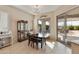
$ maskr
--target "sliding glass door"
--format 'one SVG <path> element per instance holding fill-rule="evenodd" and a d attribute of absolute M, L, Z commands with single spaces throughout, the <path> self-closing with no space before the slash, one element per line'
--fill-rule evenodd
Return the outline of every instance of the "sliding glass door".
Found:
<path fill-rule="evenodd" d="M 67 36 L 67 32 L 66 28 L 67 24 L 66 23 L 66 19 L 65 18 L 61 18 L 59 19 L 58 20 L 58 24 L 57 28 L 58 26 L 57 32 L 58 30 L 58 41 L 62 43 L 66 43 Z"/>
<path fill-rule="evenodd" d="M 57 30 L 58 40 L 58 41 L 64 44 L 67 44 L 68 47 L 70 44 L 70 42 L 78 42 L 79 40 L 79 17 L 78 16 L 76 17 L 68 17 L 64 18 L 66 17 L 57 19 L 58 21 L 57 29 L 58 28 Z"/>
<path fill-rule="evenodd" d="M 76 8 L 75 8 L 64 13 L 57 16 L 57 41 L 62 43 L 66 45 L 65 46 L 69 47 L 72 51 L 72 53 L 79 53 L 79 7 L 78 7 Z"/>

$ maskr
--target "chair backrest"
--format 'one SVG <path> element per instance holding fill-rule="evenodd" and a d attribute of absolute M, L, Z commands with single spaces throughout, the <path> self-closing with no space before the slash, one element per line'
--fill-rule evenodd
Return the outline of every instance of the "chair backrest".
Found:
<path fill-rule="evenodd" d="M 30 33 L 27 33 L 28 40 L 30 37 Z"/>

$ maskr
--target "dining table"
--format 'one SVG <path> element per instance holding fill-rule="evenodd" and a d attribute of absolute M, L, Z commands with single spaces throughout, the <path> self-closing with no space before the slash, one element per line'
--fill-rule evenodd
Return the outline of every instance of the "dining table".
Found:
<path fill-rule="evenodd" d="M 41 43 L 41 49 L 44 45 L 45 44 L 46 46 L 46 40 L 48 36 L 48 34 L 44 33 L 46 34 L 40 33 L 28 33 L 30 34 L 30 38 L 32 39 L 29 40 L 28 44 L 31 44 L 29 42 L 32 41 L 31 47 L 32 45 L 34 49 L 34 43 L 36 43 L 37 49 L 39 45 L 37 44 L 40 43 Z"/>

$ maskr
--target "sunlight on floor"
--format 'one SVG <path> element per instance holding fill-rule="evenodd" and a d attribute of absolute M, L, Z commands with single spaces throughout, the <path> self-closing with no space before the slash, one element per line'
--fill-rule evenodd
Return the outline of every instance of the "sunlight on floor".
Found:
<path fill-rule="evenodd" d="M 46 41 L 46 45 L 50 47 L 52 50 L 54 48 L 55 44 L 55 42 L 51 42 L 53 43 Z"/>

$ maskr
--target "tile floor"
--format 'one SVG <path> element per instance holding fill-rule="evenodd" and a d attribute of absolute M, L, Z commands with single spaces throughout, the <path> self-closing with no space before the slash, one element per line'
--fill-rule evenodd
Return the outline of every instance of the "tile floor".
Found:
<path fill-rule="evenodd" d="M 26 41 L 20 42 L 17 43 L 11 46 L 10 46 L 0 49 L 0 53 L 3 54 L 71 54 L 72 53 L 71 49 L 70 49 L 62 44 L 58 42 L 51 42 L 47 41 L 46 44 L 46 46 L 43 46 L 42 50 L 39 46 L 39 49 L 38 50 L 35 48 L 30 47 L 32 46 L 28 46 L 28 44 L 27 39 Z"/>

